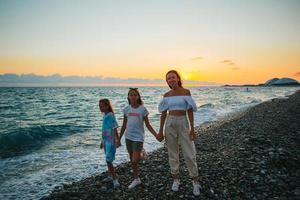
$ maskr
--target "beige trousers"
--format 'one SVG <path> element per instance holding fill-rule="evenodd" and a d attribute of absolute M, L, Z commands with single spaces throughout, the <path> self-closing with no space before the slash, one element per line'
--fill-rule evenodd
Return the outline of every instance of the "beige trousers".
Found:
<path fill-rule="evenodd" d="M 168 151 L 169 162 L 171 171 L 171 173 L 175 175 L 179 173 L 179 145 L 181 148 L 189 173 L 191 177 L 198 177 L 198 169 L 196 159 L 196 151 L 194 142 L 190 139 L 189 134 L 190 129 L 188 120 L 186 116 L 176 116 L 168 115 L 166 120 L 165 129 L 165 138 Z"/>

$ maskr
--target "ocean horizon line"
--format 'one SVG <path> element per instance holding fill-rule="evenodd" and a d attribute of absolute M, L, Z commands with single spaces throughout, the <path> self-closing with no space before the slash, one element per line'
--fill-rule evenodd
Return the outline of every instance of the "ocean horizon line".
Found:
<path fill-rule="evenodd" d="M 71 85 L 98 86 L 114 85 L 118 86 L 123 85 L 128 86 L 126 85 L 132 86 L 139 85 L 154 86 L 167 85 L 164 79 L 150 78 L 143 78 L 127 77 L 129 78 L 115 77 L 93 76 L 80 76 L 76 75 L 68 76 L 63 76 L 59 74 L 54 74 L 45 76 L 43 75 L 37 75 L 32 73 L 26 74 L 4 73 L 6 74 L 0 74 L 0 87 L 7 86 L 18 86 L 26 84 L 28 86 L 44 85 L 49 86 L 64 85 L 62 86 L 68 85 L 67 86 Z M 182 80 L 185 85 L 221 85 L 224 83 L 219 83 L 206 81 L 192 80 Z"/>

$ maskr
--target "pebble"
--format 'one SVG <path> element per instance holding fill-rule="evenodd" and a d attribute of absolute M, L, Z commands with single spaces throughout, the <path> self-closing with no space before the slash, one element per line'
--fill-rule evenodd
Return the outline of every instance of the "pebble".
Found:
<path fill-rule="evenodd" d="M 105 184 L 102 180 L 107 176 L 107 172 L 62 187 L 56 188 L 50 194 L 42 199 L 86 199 L 122 199 L 126 200 L 145 199 L 239 199 L 300 199 L 299 181 L 300 177 L 300 160 L 299 135 L 300 125 L 299 121 L 300 111 L 300 90 L 283 101 L 270 101 L 259 104 L 245 111 L 213 123 L 208 123 L 199 127 L 196 132 L 200 135 L 195 141 L 201 188 L 201 197 L 193 197 L 191 181 L 181 151 L 180 155 L 180 167 L 179 174 L 181 185 L 178 193 L 171 192 L 172 179 L 165 146 L 149 154 L 147 159 L 140 163 L 140 176 L 143 184 L 131 190 L 126 189 L 132 180 L 132 175 L 130 163 L 124 163 L 118 166 L 117 170 L 121 187 L 115 196 L 110 195 L 115 192 L 111 182 Z"/>

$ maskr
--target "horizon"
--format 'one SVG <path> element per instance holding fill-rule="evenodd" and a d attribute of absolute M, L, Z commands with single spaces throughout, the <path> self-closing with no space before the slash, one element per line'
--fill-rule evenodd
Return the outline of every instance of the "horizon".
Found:
<path fill-rule="evenodd" d="M 32 74 L 19 74 L 8 73 L 6 74 L 0 74 L 0 87 L 64 87 L 128 87 L 132 86 L 145 87 L 168 87 L 164 79 L 148 79 L 132 78 L 128 78 L 124 79 L 116 77 L 89 76 L 63 76 L 59 74 L 54 74 L 47 76 Z M 231 84 L 223 83 L 205 82 L 189 80 L 183 80 L 182 82 L 185 87 L 211 87 L 234 86 L 260 86 L 264 84 L 272 79 L 276 78 L 281 79 L 290 77 L 272 77 L 264 82 L 256 84 Z"/>
<path fill-rule="evenodd" d="M 164 80 L 165 73 L 171 69 L 178 70 L 182 76 L 183 81 L 217 85 L 236 85 L 259 84 L 276 77 L 281 78 L 285 77 L 294 79 L 300 82 L 300 12 L 300 1 L 291 0 L 285 1 L 261 1 L 241 2 L 236 0 L 228 1 L 215 0 L 211 1 L 150 1 L 136 0 L 128 2 L 112 1 L 57 1 L 38 1 L 34 0 L 14 1 L 0 0 L 0 44 L 0 75 L 7 74 L 35 74 L 39 76 L 51 76 L 58 73 L 62 76 L 98 77 L 133 80 L 132 85 L 137 84 L 134 79 L 144 79 L 149 85 L 151 80 Z"/>

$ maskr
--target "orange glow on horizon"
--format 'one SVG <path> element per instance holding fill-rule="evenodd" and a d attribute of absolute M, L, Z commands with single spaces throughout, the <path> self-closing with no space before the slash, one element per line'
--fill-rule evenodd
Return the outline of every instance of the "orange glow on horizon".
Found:
<path fill-rule="evenodd" d="M 263 83 L 268 80 L 275 77 L 281 78 L 288 77 L 295 79 L 300 83 L 300 76 L 296 74 L 300 69 L 291 64 L 289 68 L 277 67 L 278 68 L 256 66 L 253 64 L 242 63 L 235 61 L 238 63 L 233 66 L 219 61 L 221 59 L 204 63 L 200 66 L 196 66 L 187 62 L 183 63 L 179 63 L 172 66 L 183 66 L 181 67 L 170 67 L 166 65 L 152 67 L 151 63 L 139 65 L 136 63 L 133 64 L 129 63 L 122 66 L 118 66 L 108 62 L 104 63 L 96 58 L 76 57 L 50 58 L 18 57 L 20 58 L 0 58 L 0 74 L 8 73 L 23 74 L 33 73 L 37 75 L 41 75 L 46 76 L 55 74 L 59 74 L 63 76 L 93 76 L 112 77 L 125 79 L 129 78 L 146 79 L 164 79 L 165 73 L 171 69 L 178 70 L 182 77 L 183 81 L 193 81 L 208 82 L 220 84 L 256 84 Z M 274 59 L 272 62 L 281 64 L 283 62 Z M 268 64 L 266 60 L 261 60 L 261 62 L 266 65 Z"/>

